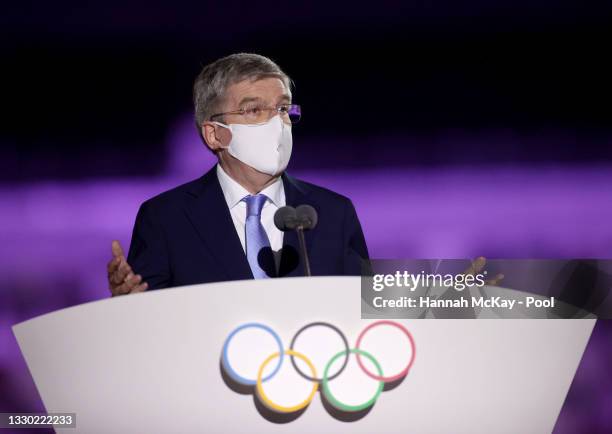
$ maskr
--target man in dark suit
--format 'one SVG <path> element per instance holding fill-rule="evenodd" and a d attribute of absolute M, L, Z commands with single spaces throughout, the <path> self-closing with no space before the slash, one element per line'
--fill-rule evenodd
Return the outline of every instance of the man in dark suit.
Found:
<path fill-rule="evenodd" d="M 291 101 L 290 78 L 270 59 L 254 54 L 239 53 L 220 59 L 206 66 L 194 83 L 194 98 L 196 126 L 203 141 L 218 158 L 218 164 L 200 178 L 163 193 L 142 203 L 137 215 L 127 260 L 117 240 L 112 243 L 113 257 L 108 264 L 108 280 L 112 295 L 140 292 L 144 290 L 218 281 L 304 275 L 303 263 L 298 252 L 298 239 L 294 232 L 281 232 L 273 223 L 274 212 L 283 206 L 311 205 L 319 215 L 317 226 L 305 235 L 313 275 L 359 275 L 361 270 L 361 261 L 369 257 L 362 230 L 354 208 L 349 199 L 324 188 L 292 178 L 285 171 L 292 149 L 291 125 L 299 120 L 302 109 Z"/>

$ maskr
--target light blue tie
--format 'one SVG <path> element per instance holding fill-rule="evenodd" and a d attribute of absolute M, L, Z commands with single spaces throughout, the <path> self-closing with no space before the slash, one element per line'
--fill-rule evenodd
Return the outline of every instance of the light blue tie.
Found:
<path fill-rule="evenodd" d="M 261 194 L 246 196 L 243 200 L 247 205 L 247 213 L 245 229 L 246 241 L 245 239 L 247 258 L 252 272 L 255 279 L 268 278 L 272 275 L 270 271 L 266 272 L 266 270 L 273 270 L 273 256 L 270 247 L 270 243 L 261 221 L 261 212 L 267 198 L 265 195 Z"/>

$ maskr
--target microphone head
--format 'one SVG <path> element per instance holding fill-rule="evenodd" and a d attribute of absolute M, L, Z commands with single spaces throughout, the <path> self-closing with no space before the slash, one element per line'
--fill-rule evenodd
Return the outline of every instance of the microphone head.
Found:
<path fill-rule="evenodd" d="M 308 205 L 301 205 L 296 208 L 297 221 L 302 225 L 304 230 L 308 230 L 313 229 L 317 225 L 318 219 L 318 215 L 316 211 L 312 206 Z"/>
<path fill-rule="evenodd" d="M 280 208 L 275 212 L 274 217 L 274 221 L 275 225 L 279 230 L 283 231 L 291 230 L 295 229 L 298 223 L 296 212 L 296 209 L 290 206 L 285 206 Z"/>

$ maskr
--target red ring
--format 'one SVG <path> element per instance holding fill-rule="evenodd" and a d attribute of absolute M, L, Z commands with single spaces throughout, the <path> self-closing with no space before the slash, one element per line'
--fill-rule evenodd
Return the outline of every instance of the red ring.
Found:
<path fill-rule="evenodd" d="M 387 320 L 381 320 L 368 325 L 359 335 L 356 344 L 356 349 L 360 349 L 360 345 L 363 338 L 367 331 L 376 326 L 381 325 L 388 325 L 393 326 L 401 330 L 409 339 L 412 351 L 411 359 L 405 369 L 404 369 L 399 373 L 395 375 L 386 377 L 384 376 L 379 376 L 372 373 L 367 369 L 363 363 L 359 353 L 356 354 L 358 363 L 362 370 L 370 377 L 378 381 L 382 381 L 386 383 L 395 381 L 407 375 L 414 361 L 416 353 L 416 347 L 411 333 L 402 325 L 396 322 Z"/>

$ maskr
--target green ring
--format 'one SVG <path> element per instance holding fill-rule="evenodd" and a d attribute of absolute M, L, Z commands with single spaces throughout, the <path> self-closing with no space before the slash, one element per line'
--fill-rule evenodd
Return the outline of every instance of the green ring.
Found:
<path fill-rule="evenodd" d="M 325 367 L 322 380 L 323 392 L 328 401 L 335 407 L 343 411 L 354 412 L 363 410 L 371 406 L 376 402 L 384 387 L 384 381 L 379 381 L 379 386 L 374 396 L 366 402 L 358 405 L 348 405 L 341 402 L 333 396 L 329 389 L 328 382 L 328 372 L 332 364 L 340 357 L 346 354 L 347 350 L 343 350 L 332 357 Z M 356 348 L 350 350 L 350 353 L 358 354 L 369 359 L 375 366 L 379 376 L 383 376 L 382 368 L 372 355 L 365 351 Z"/>

